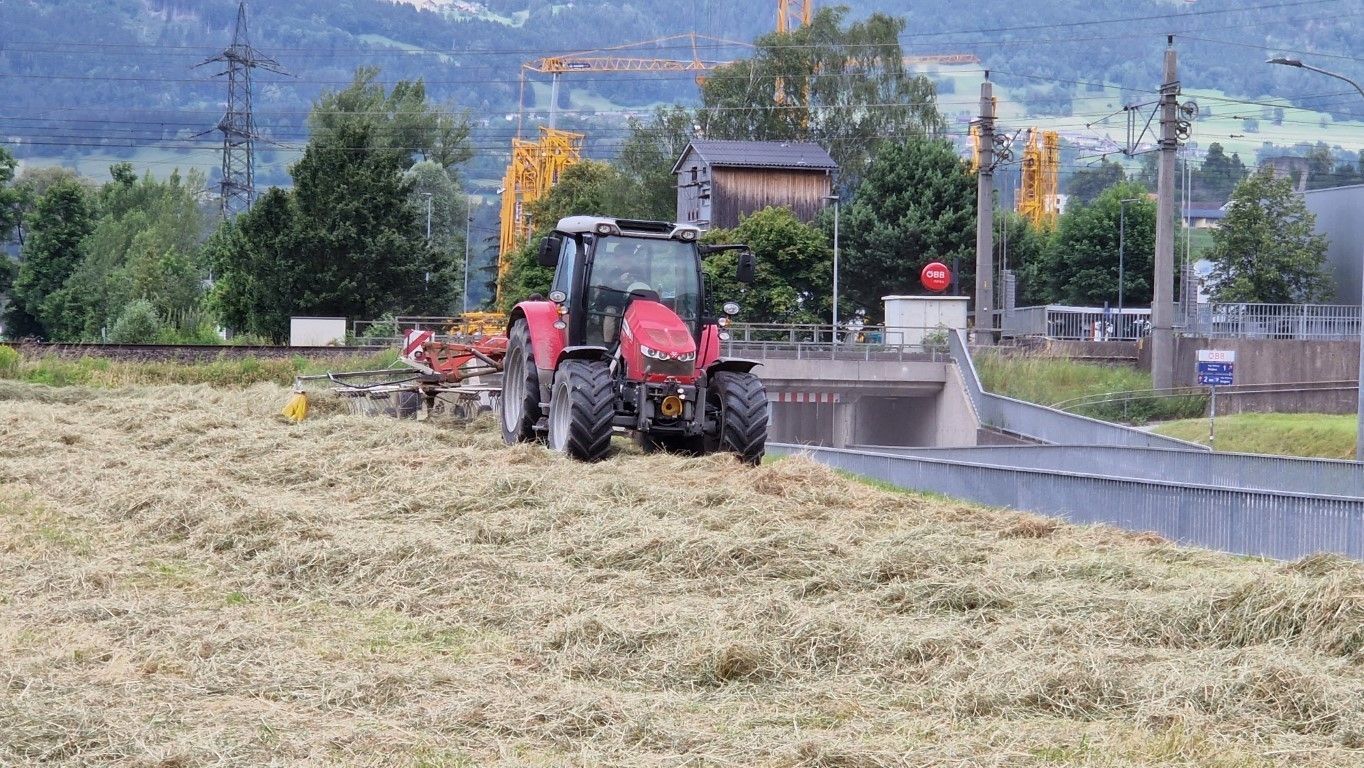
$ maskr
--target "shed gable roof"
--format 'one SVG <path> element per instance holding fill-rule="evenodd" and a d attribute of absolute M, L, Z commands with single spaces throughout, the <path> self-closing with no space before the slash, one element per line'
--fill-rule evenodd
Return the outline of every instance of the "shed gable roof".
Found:
<path fill-rule="evenodd" d="M 778 169 L 835 171 L 838 167 L 826 150 L 819 145 L 811 142 L 745 141 L 698 140 L 690 143 L 673 168 L 674 175 L 679 172 L 683 163 L 691 153 L 695 153 L 708 165 L 713 167 L 779 168 Z"/>

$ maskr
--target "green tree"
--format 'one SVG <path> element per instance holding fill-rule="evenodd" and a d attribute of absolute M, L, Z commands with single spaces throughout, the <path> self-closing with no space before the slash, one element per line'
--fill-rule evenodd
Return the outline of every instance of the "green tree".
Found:
<path fill-rule="evenodd" d="M 820 8 L 811 24 L 791 33 L 773 33 L 757 39 L 754 55 L 713 71 L 702 86 L 701 123 L 706 137 L 715 139 L 815 141 L 828 149 L 846 182 L 855 184 L 886 137 L 908 138 L 940 135 L 944 128 L 931 80 L 906 71 L 898 38 L 905 28 L 905 20 L 878 13 L 843 27 L 848 7 Z"/>
<path fill-rule="evenodd" d="M 57 338 L 53 331 L 61 326 L 63 308 L 52 299 L 84 257 L 84 240 L 93 227 L 92 207 L 85 191 L 79 184 L 67 179 L 53 184 L 38 201 L 33 215 L 27 225 L 31 234 L 23 249 L 23 259 L 13 286 L 13 294 L 6 315 L 7 334 L 13 337 L 36 335 L 46 338 Z"/>
<path fill-rule="evenodd" d="M 1069 200 L 1082 204 L 1089 204 L 1104 190 L 1127 179 L 1126 178 L 1122 165 L 1104 158 L 1098 165 L 1081 169 L 1072 174 L 1066 185 L 1066 190 Z"/>
<path fill-rule="evenodd" d="M 962 284 L 969 286 L 973 273 L 976 209 L 975 205 L 976 183 L 949 143 L 934 140 L 912 139 L 882 146 L 857 188 L 851 205 L 843 206 L 841 225 L 841 310 L 858 307 L 874 312 L 880 309 L 882 295 L 920 293 L 919 275 L 924 265 L 938 260 L 957 270 Z"/>
<path fill-rule="evenodd" d="M 1201 165 L 1193 175 L 1194 199 L 1213 201 L 1220 203 L 1225 202 L 1230 196 L 1233 189 L 1242 181 L 1246 174 L 1245 166 L 1237 154 L 1227 155 L 1220 143 L 1212 142 Z"/>
<path fill-rule="evenodd" d="M 997 252 L 996 261 L 1002 269 L 1006 267 L 1017 277 L 1016 292 L 1016 306 L 1026 306 L 1050 303 L 1052 298 L 1046 293 L 1044 284 L 1033 277 L 1044 263 L 1054 230 L 1035 227 L 1024 217 L 1015 213 L 1001 213 L 996 211 L 997 220 L 1001 218 L 1005 236 L 994 238 Z M 963 281 L 963 293 L 970 293 L 974 287 Z M 1001 281 L 999 288 L 1002 294 L 1004 287 Z"/>
<path fill-rule="evenodd" d="M 88 239 L 85 256 L 52 300 L 61 306 L 59 333 L 63 338 L 95 338 L 121 314 L 124 307 L 133 300 L 149 300 L 160 317 L 172 318 L 177 326 L 195 325 L 207 270 L 201 259 L 201 245 L 207 232 L 210 215 L 197 197 L 205 182 L 202 173 L 192 170 L 186 179 L 175 170 L 166 180 L 157 180 L 149 174 L 139 179 L 128 163 L 111 167 L 112 180 L 99 190 L 99 217 Z M 196 329 L 182 326 L 187 333 Z"/>
<path fill-rule="evenodd" d="M 415 155 L 448 170 L 470 159 L 473 153 L 468 139 L 470 128 L 467 114 L 431 105 L 427 100 L 425 85 L 421 80 L 397 82 L 389 92 L 377 80 L 380 71 L 374 67 L 361 67 L 355 74 L 352 84 L 345 89 L 323 94 L 311 109 L 308 120 L 313 142 L 336 145 L 341 131 L 365 125 L 370 148 L 394 150 L 405 157 Z"/>
<path fill-rule="evenodd" d="M 770 207 L 743 218 L 738 226 L 732 229 L 715 229 L 706 233 L 704 241 L 710 243 L 746 243 L 758 258 L 757 278 L 751 286 L 744 286 L 736 281 L 737 253 L 730 251 L 709 256 L 703 263 L 707 292 L 718 302 L 734 300 L 742 305 L 741 319 L 746 322 L 769 323 L 826 323 L 831 310 L 832 253 L 829 241 L 820 230 L 802 222 L 787 208 Z"/>
<path fill-rule="evenodd" d="M 117 343 L 150 343 L 156 341 L 161 331 L 162 323 L 155 307 L 150 301 L 138 299 L 126 305 L 114 323 L 109 335 L 110 341 Z"/>
<path fill-rule="evenodd" d="M 213 260 L 221 269 L 213 303 L 230 327 L 258 332 L 278 341 L 286 336 L 290 313 L 373 318 L 382 314 L 443 313 L 452 310 L 459 275 L 449 249 L 426 243 L 424 199 L 413 191 L 418 178 L 432 193 L 454 198 L 450 180 L 436 180 L 427 167 L 409 175 L 413 156 L 421 156 L 448 175 L 449 165 L 467 157 L 467 142 L 442 129 L 442 115 L 426 105 L 421 83 L 398 82 L 390 93 L 373 82 L 377 72 L 362 69 L 349 89 L 320 97 L 309 117 L 314 130 L 301 160 L 291 168 L 294 190 L 266 195 L 236 228 L 213 239 Z M 456 199 L 441 211 L 463 210 Z"/>
<path fill-rule="evenodd" d="M 4 148 L 0 148 L 0 242 L 8 241 L 11 233 L 20 220 L 23 197 L 22 191 L 14 186 L 16 162 L 12 155 Z"/>
<path fill-rule="evenodd" d="M 1213 233 L 1213 244 L 1206 256 L 1215 264 L 1211 278 L 1213 299 L 1224 302 L 1309 303 L 1325 300 L 1330 292 L 1330 283 L 1323 267 L 1328 246 L 1326 238 L 1314 232 L 1315 216 L 1307 209 L 1302 197 L 1294 193 L 1291 179 L 1275 177 L 1270 168 L 1259 171 L 1240 184 L 1233 193 L 1227 216 Z"/>
<path fill-rule="evenodd" d="M 1140 183 L 1124 182 L 1105 190 L 1089 205 L 1069 205 L 1059 219 L 1058 228 L 1041 256 L 1024 269 L 1025 293 L 1037 303 L 1058 303 L 1084 306 L 1117 305 L 1120 239 L 1124 240 L 1122 263 L 1124 306 L 1142 306 L 1151 303 L 1156 207 Z M 1122 224 L 1122 199 L 1136 200 L 1126 204 L 1125 228 Z"/>
<path fill-rule="evenodd" d="M 439 313 L 453 314 L 462 307 L 461 294 L 463 287 L 464 256 L 468 225 L 469 210 L 467 198 L 456 185 L 451 175 L 434 161 L 422 161 L 413 166 L 407 173 L 410 184 L 409 202 L 417 209 L 420 224 L 426 228 L 429 214 L 430 245 L 435 258 L 435 273 L 423 281 L 444 288 L 444 295 L 432 295 L 427 303 Z"/>
<path fill-rule="evenodd" d="M 217 277 L 210 295 L 210 304 L 223 324 L 232 329 L 262 336 L 278 343 L 288 339 L 290 315 L 300 314 L 300 286 L 310 278 L 306 271 L 296 211 L 290 194 L 278 188 L 271 188 L 244 214 L 222 226 L 209 241 L 204 249 Z"/>
<path fill-rule="evenodd" d="M 439 297 L 448 295 L 448 286 L 426 283 L 426 274 L 444 275 L 434 253 L 427 247 L 416 207 L 410 202 L 408 182 L 404 178 L 408 158 L 398 150 L 386 148 L 374 140 L 372 125 L 345 125 L 327 139 L 311 139 L 302 159 L 293 167 L 294 195 L 303 260 L 309 279 L 299 285 L 300 303 L 308 312 L 326 316 L 375 317 L 387 311 L 402 313 L 436 311 Z"/>
<path fill-rule="evenodd" d="M 696 116 L 685 108 L 674 106 L 657 109 L 651 120 L 645 122 L 632 118 L 630 124 L 630 133 L 617 156 L 616 164 L 634 189 L 633 197 L 638 201 L 642 218 L 672 221 L 675 217 L 677 197 L 676 179 L 671 170 L 691 139 Z"/>

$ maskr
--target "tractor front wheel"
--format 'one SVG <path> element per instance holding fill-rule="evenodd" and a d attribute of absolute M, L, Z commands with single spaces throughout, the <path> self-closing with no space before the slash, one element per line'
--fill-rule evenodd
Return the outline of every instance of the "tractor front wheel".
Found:
<path fill-rule="evenodd" d="M 615 397 L 613 380 L 608 362 L 591 360 L 569 360 L 562 363 L 556 374 L 550 404 L 548 443 L 551 449 L 569 455 L 578 460 L 593 462 L 605 458 L 609 450 L 615 412 Z"/>
<path fill-rule="evenodd" d="M 761 381 L 754 373 L 723 371 L 714 374 L 710 381 L 707 395 L 710 408 L 718 417 L 717 431 L 710 443 L 716 450 L 734 453 L 744 464 L 755 465 L 760 463 L 764 454 L 768 428 L 768 400 Z"/>
<path fill-rule="evenodd" d="M 503 385 L 501 396 L 501 428 L 505 443 L 511 445 L 520 442 L 533 442 L 536 438 L 535 426 L 541 416 L 540 391 L 539 377 L 533 354 L 528 328 L 525 322 L 516 322 L 509 335 L 507 351 L 504 362 Z"/>

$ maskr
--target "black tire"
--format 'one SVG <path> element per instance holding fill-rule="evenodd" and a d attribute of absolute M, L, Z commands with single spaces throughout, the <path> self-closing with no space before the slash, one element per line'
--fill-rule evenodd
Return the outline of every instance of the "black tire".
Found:
<path fill-rule="evenodd" d="M 578 460 L 594 462 L 605 458 L 609 451 L 615 412 L 615 391 L 608 361 L 582 360 L 569 360 L 562 363 L 556 373 L 550 405 L 548 443 L 551 450 L 565 453 Z"/>
<path fill-rule="evenodd" d="M 717 373 L 710 379 L 707 398 L 718 417 L 718 432 L 708 444 L 715 450 L 734 453 L 744 464 L 758 465 L 764 456 L 768 427 L 768 400 L 761 380 L 752 373 L 723 371 Z"/>
<path fill-rule="evenodd" d="M 542 416 L 540 397 L 540 383 L 526 323 L 522 321 L 514 324 L 509 335 L 507 353 L 504 359 L 503 390 L 500 402 L 502 435 L 506 444 L 510 445 L 521 442 L 531 442 L 537 439 L 535 426 Z"/>

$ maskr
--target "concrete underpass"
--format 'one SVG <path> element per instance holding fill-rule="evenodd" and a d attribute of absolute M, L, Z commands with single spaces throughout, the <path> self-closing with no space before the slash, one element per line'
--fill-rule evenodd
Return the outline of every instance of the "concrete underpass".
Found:
<path fill-rule="evenodd" d="M 843 447 L 862 445 L 961 447 L 981 444 L 979 425 L 955 365 L 947 360 L 892 359 L 882 360 L 781 359 L 768 357 L 755 372 L 764 380 L 771 405 L 770 440 L 777 442 Z"/>

